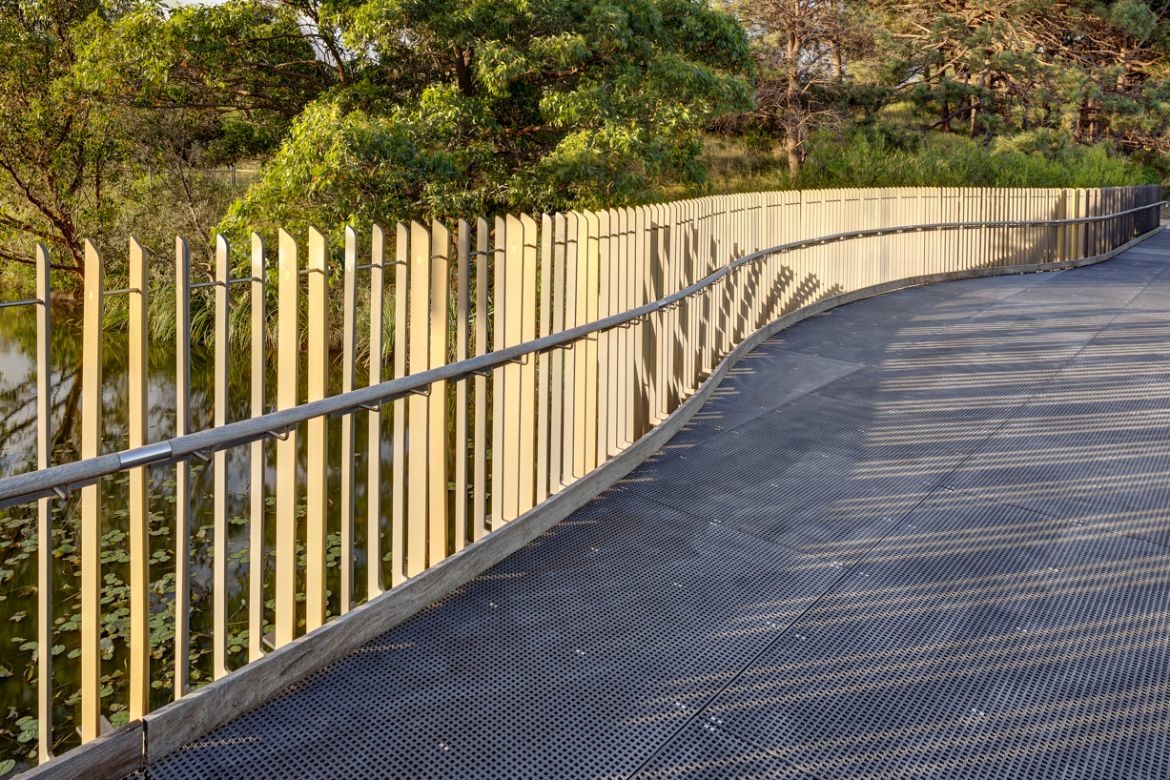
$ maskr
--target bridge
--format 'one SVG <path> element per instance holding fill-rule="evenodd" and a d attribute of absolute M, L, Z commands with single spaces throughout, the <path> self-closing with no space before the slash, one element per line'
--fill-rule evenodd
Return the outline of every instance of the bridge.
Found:
<path fill-rule="evenodd" d="M 1161 777 L 1170 755 L 1169 435 L 1170 238 L 1157 231 L 1157 191 L 1130 189 L 1070 215 L 1066 191 L 1047 192 L 1043 209 L 930 222 L 891 211 L 885 225 L 825 223 L 784 244 L 751 220 L 754 200 L 717 204 L 735 227 L 710 230 L 732 260 L 625 297 L 617 281 L 592 311 L 585 282 L 579 319 L 546 317 L 575 292 L 556 249 L 575 233 L 553 220 L 499 251 L 549 259 L 551 286 L 516 286 L 518 299 L 543 297 L 535 325 L 495 323 L 501 340 L 471 358 L 456 326 L 456 357 L 352 389 L 138 448 L 0 481 L 0 503 L 79 489 L 108 474 L 188 462 L 275 436 L 288 448 L 298 427 L 333 414 L 344 425 L 384 404 L 403 404 L 415 435 L 434 432 L 435 397 L 455 399 L 453 419 L 441 422 L 443 492 L 420 513 L 414 497 L 433 488 L 434 458 L 398 460 L 408 484 L 405 539 L 388 533 L 387 591 L 376 593 L 377 565 L 325 580 L 325 620 L 313 623 L 313 550 L 294 581 L 302 591 L 282 639 L 280 581 L 264 586 L 278 602 L 258 656 L 113 730 L 41 765 L 32 776 L 261 777 Z M 472 333 L 480 317 L 463 297 L 475 278 L 470 227 L 459 226 L 453 288 Z M 644 268 L 667 268 L 691 217 L 668 216 Z M 478 380 L 517 390 L 489 417 L 474 413 Z M 382 558 L 343 533 L 355 504 L 341 502 L 342 566 Z M 310 482 L 305 500 L 312 546 L 312 446 L 289 480 Z M 410 237 L 426 247 L 419 269 L 441 257 L 433 232 Z M 430 307 L 410 334 L 424 332 L 443 302 L 427 294 Z M 479 458 L 490 426 L 504 457 Z M 643 235 L 633 220 L 601 235 Z M 468 504 L 442 500 L 449 477 Z M 341 486 L 347 490 L 345 461 L 354 440 L 342 439 Z M 583 217 L 577 246 L 590 246 L 590 221 Z M 366 573 L 366 602 L 352 594 Z"/>
<path fill-rule="evenodd" d="M 722 777 L 817 778 L 860 777 L 1164 777 L 1170 751 L 1170 243 L 1164 234 L 1101 265 L 1056 273 L 951 282 L 897 292 L 842 307 L 777 333 L 744 357 L 694 419 L 644 465 L 517 553 L 430 607 L 262 706 L 151 766 L 151 779 L 222 777 Z"/>

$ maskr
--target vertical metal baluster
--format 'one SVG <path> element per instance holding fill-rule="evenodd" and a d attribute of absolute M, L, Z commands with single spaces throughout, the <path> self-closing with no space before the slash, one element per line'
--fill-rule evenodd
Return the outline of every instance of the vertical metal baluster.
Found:
<path fill-rule="evenodd" d="M 556 349 L 551 357 L 551 399 L 549 471 L 550 492 L 558 493 L 562 485 L 562 450 L 563 444 L 566 376 L 565 369 L 565 349 Z M 565 216 L 559 213 L 552 218 L 553 231 L 551 277 L 554 288 L 552 294 L 553 300 L 551 332 L 560 332 L 565 327 Z"/>
<path fill-rule="evenodd" d="M 328 524 L 328 444 L 327 417 L 319 416 L 307 421 L 306 512 L 306 631 L 312 631 L 324 623 L 327 611 L 326 559 Z M 309 229 L 307 267 L 308 274 L 307 297 L 308 308 L 307 337 L 307 402 L 326 398 L 328 373 L 328 248 L 324 235 L 314 228 Z"/>
<path fill-rule="evenodd" d="M 188 692 L 190 681 L 190 664 L 189 653 L 191 496 L 190 491 L 190 461 L 181 459 L 176 465 L 175 508 L 175 565 L 174 696 L 177 700 Z M 176 238 L 176 274 L 175 297 L 176 325 L 176 396 L 175 437 L 191 433 L 190 400 L 190 295 L 191 291 L 189 246 L 185 238 Z"/>
<path fill-rule="evenodd" d="M 505 465 L 504 442 L 505 368 L 498 366 L 492 370 L 492 407 L 493 411 L 491 449 L 491 514 L 490 521 L 491 531 L 503 526 L 504 521 Z M 504 317 L 506 306 L 505 294 L 506 266 L 503 255 L 506 244 L 504 219 L 500 217 L 495 217 L 491 253 L 492 262 L 493 318 L 492 338 L 494 351 L 503 348 L 505 334 Z"/>
<path fill-rule="evenodd" d="M 1075 233 L 1076 259 L 1083 259 L 1089 257 L 1089 233 L 1088 224 L 1083 221 L 1078 221 L 1075 226 Z M 1079 187 L 1076 191 L 1076 216 L 1079 220 L 1089 215 L 1088 200 L 1088 190 Z"/>
<path fill-rule="evenodd" d="M 635 325 L 630 325 L 616 333 L 620 348 L 620 363 L 618 375 L 619 411 L 612 434 L 614 450 L 619 452 L 631 443 L 630 433 L 635 424 L 639 388 L 638 383 L 643 377 L 638 373 L 640 367 Z M 613 212 L 612 218 L 616 233 L 613 252 L 620 272 L 618 309 L 627 310 L 635 306 L 642 280 L 639 275 L 634 234 L 636 228 L 634 219 L 628 209 L 618 209 Z"/>
<path fill-rule="evenodd" d="M 381 483 L 382 431 L 382 405 L 369 409 L 367 420 L 367 532 L 366 545 L 367 587 L 366 600 L 370 600 L 382 593 Z M 381 226 L 373 225 L 371 236 L 369 358 L 368 385 L 373 386 L 382 382 L 385 277 L 385 235 Z M 394 417 L 396 426 L 398 414 L 395 410 Z M 395 466 L 398 456 L 395 449 Z"/>
<path fill-rule="evenodd" d="M 959 257 L 970 258 L 969 262 L 976 263 L 982 263 L 986 260 L 979 252 L 977 241 L 977 233 L 975 229 L 961 228 L 956 233 L 956 240 Z M 970 188 L 959 188 L 956 192 L 956 197 L 954 205 L 956 221 L 965 222 L 973 219 L 975 201 L 972 194 L 975 191 Z M 952 264 L 951 268 L 957 267 Z"/>
<path fill-rule="evenodd" d="M 674 375 L 669 366 L 668 333 L 675 332 L 672 312 L 659 312 L 651 316 L 648 324 L 654 366 L 653 377 L 655 387 L 654 402 L 651 412 L 651 424 L 656 425 L 667 415 L 667 400 Z M 648 227 L 652 244 L 652 260 L 649 264 L 652 283 L 651 294 L 654 299 L 660 299 L 674 291 L 671 277 L 672 257 L 669 244 L 670 234 L 665 223 L 666 209 L 662 206 L 648 207 Z"/>
<path fill-rule="evenodd" d="M 80 584 L 82 608 L 81 625 L 81 740 L 86 743 L 100 735 L 100 667 L 101 533 L 101 483 L 84 486 L 81 491 L 81 571 Z M 84 461 L 100 455 L 102 431 L 102 338 L 104 272 L 101 259 L 94 245 L 87 241 L 85 245 L 85 284 L 82 379 L 82 420 L 81 457 Z"/>
<path fill-rule="evenodd" d="M 727 330 L 728 312 L 728 295 L 729 279 L 725 276 L 721 280 L 714 292 L 714 305 L 712 329 L 713 335 L 711 364 L 714 371 L 723 357 Z M 727 229 L 727 213 L 726 196 L 716 196 L 714 206 L 715 210 L 712 221 L 713 241 L 713 269 L 725 266 L 732 252 Z"/>
<path fill-rule="evenodd" d="M 1067 191 L 1063 188 L 1056 188 L 1051 191 L 1052 195 L 1050 208 L 1041 216 L 1045 219 L 1063 219 L 1067 217 Z M 1054 253 L 1053 260 L 1059 262 L 1065 259 L 1067 248 L 1067 233 L 1064 224 L 1049 228 L 1050 240 Z"/>
<path fill-rule="evenodd" d="M 407 467 L 408 475 L 406 543 L 406 577 L 414 577 L 426 568 L 428 521 L 428 484 L 427 475 L 428 453 L 428 398 L 420 394 L 412 394 L 407 401 L 409 420 Z M 415 374 L 426 370 L 429 360 L 428 340 L 429 332 L 430 277 L 430 235 L 423 225 L 412 222 L 410 228 L 409 352 L 409 374 Z"/>
<path fill-rule="evenodd" d="M 391 587 L 395 586 L 406 580 L 406 529 L 407 457 L 406 453 L 407 399 L 398 398 L 393 401 L 393 434 L 391 548 Z M 395 378 L 406 376 L 409 345 L 408 334 L 411 268 L 409 261 L 410 234 L 407 226 L 399 223 L 396 227 L 394 302 L 395 327 L 394 332 L 394 356 Z"/>
<path fill-rule="evenodd" d="M 664 386 L 663 404 L 661 410 L 660 419 L 665 419 L 675 408 L 682 391 L 683 367 L 678 358 L 678 344 L 685 331 L 680 309 L 676 306 L 671 308 L 659 322 L 659 344 L 663 354 L 662 363 L 663 367 L 662 382 Z M 664 261 L 659 270 L 665 274 L 664 293 L 672 294 L 681 289 L 681 249 L 680 232 L 677 227 L 677 204 L 670 203 L 662 206 L 658 217 L 660 228 L 665 234 L 663 242 Z"/>
<path fill-rule="evenodd" d="M 265 479 L 264 445 L 262 439 L 250 443 L 250 504 L 249 539 L 249 661 L 257 660 L 263 655 L 264 601 L 263 594 L 265 559 L 264 547 Z M 251 416 L 255 418 L 264 415 L 265 383 L 265 248 L 260 236 L 253 232 L 251 239 L 250 325 L 251 335 L 250 373 L 251 381 Z"/>
<path fill-rule="evenodd" d="M 518 516 L 520 503 L 521 438 L 522 399 L 520 366 L 510 362 L 498 373 L 503 376 L 501 398 L 503 415 L 502 445 L 495 450 L 501 455 L 502 475 L 502 522 L 509 522 Z M 521 221 L 509 213 L 505 219 L 505 232 L 497 235 L 497 244 L 503 244 L 505 251 L 502 256 L 497 256 L 497 278 L 503 278 L 504 299 L 503 314 L 503 347 L 509 347 L 520 343 L 524 304 L 523 275 L 523 235 Z"/>
<path fill-rule="evenodd" d="M 624 387 L 620 386 L 615 368 L 623 363 L 618 356 L 619 343 L 626 332 L 624 328 L 596 333 L 599 391 L 597 415 L 591 424 L 598 429 L 599 461 L 605 461 L 613 449 L 610 445 L 612 438 L 611 433 L 620 414 L 621 406 L 614 390 L 624 391 Z M 604 317 L 622 310 L 618 297 L 619 286 L 613 276 L 613 270 L 621 267 L 616 250 L 621 240 L 615 211 L 603 211 L 598 214 L 599 226 L 598 249 L 599 264 L 598 287 L 598 317 Z"/>
<path fill-rule="evenodd" d="M 1097 255 L 1099 252 L 1101 227 L 1099 222 L 1087 222 L 1089 237 L 1089 250 L 1086 254 L 1090 257 Z M 1088 216 L 1096 216 L 1099 212 L 1098 206 L 1100 195 L 1099 189 L 1092 188 L 1087 191 L 1088 199 Z"/>
<path fill-rule="evenodd" d="M 468 539 L 468 380 L 462 379 L 456 383 L 455 392 L 454 490 L 454 552 L 463 549 Z M 466 220 L 459 220 L 457 229 L 456 328 L 455 361 L 462 361 L 468 357 L 470 234 L 470 226 Z"/>
<path fill-rule="evenodd" d="M 427 405 L 428 519 L 427 566 L 433 566 L 448 556 L 449 515 L 447 459 L 450 451 L 447 425 L 448 385 L 444 380 L 430 384 L 428 397 L 422 399 Z M 448 362 L 450 269 L 450 231 L 441 223 L 435 220 L 431 225 L 430 256 L 430 277 L 429 356 L 422 366 L 412 366 L 412 372 L 444 366 Z"/>
<path fill-rule="evenodd" d="M 213 598 L 212 663 L 214 680 L 227 674 L 227 557 L 228 553 L 227 532 L 228 487 L 227 482 L 227 450 L 217 450 L 213 457 L 213 505 L 214 509 L 213 530 Z M 213 426 L 219 428 L 227 423 L 228 394 L 228 356 L 230 289 L 230 247 L 226 238 L 220 234 L 216 239 L 214 302 L 214 401 Z"/>
<path fill-rule="evenodd" d="M 590 420 L 587 409 L 588 364 L 592 345 L 592 353 L 596 352 L 595 342 L 585 339 L 576 343 L 574 351 L 574 390 L 573 431 L 572 442 L 574 453 L 572 473 L 575 480 L 583 477 L 589 469 L 586 459 L 586 429 Z M 588 305 L 589 285 L 588 260 L 590 244 L 596 245 L 590 237 L 588 212 L 577 213 L 577 239 L 575 247 L 575 275 L 573 280 L 575 293 L 574 316 L 576 324 L 588 323 Z"/>
<path fill-rule="evenodd" d="M 649 426 L 655 426 L 662 418 L 669 377 L 666 372 L 664 339 L 661 334 L 670 316 L 669 312 L 660 310 L 647 318 L 646 327 L 652 385 L 648 415 Z M 660 300 L 670 289 L 665 272 L 669 248 L 665 244 L 668 234 L 662 222 L 663 209 L 660 205 L 646 206 L 645 228 L 648 234 L 649 248 L 647 255 L 647 267 L 650 280 L 650 300 Z"/>
<path fill-rule="evenodd" d="M 638 353 L 637 324 L 632 323 L 615 332 L 620 357 L 615 388 L 618 410 L 611 433 L 611 450 L 615 453 L 622 451 L 629 443 L 628 433 L 636 416 L 638 388 L 636 370 Z M 624 311 L 634 307 L 641 281 L 638 272 L 636 250 L 636 226 L 633 213 L 627 208 L 613 210 L 611 218 L 613 241 L 611 255 L 618 269 L 617 299 L 614 303 L 616 311 Z"/>
<path fill-rule="evenodd" d="M 700 293 L 699 315 L 700 325 L 697 348 L 701 356 L 697 384 L 711 374 L 711 348 L 715 306 L 715 289 L 709 288 Z M 698 223 L 698 239 L 699 249 L 696 261 L 696 274 L 701 279 L 713 270 L 713 257 L 711 229 L 713 205 L 712 198 L 703 198 L 698 205 L 699 212 L 696 216 Z"/>
<path fill-rule="evenodd" d="M 288 430 L 277 444 L 275 600 L 275 646 L 279 648 L 295 639 L 297 625 L 296 590 L 297 473 L 296 428 Z M 277 383 L 276 404 L 278 410 L 290 409 L 297 404 L 299 346 L 299 281 L 298 248 L 292 236 L 281 229 L 279 233 L 278 263 L 279 270 L 277 324 Z"/>
<path fill-rule="evenodd" d="M 664 363 L 666 367 L 664 377 L 665 387 L 663 419 L 676 409 L 684 391 L 685 368 L 680 348 L 686 332 L 685 311 L 681 306 L 675 305 L 667 312 L 660 329 L 662 348 L 665 352 Z M 663 270 L 666 275 L 664 290 L 665 294 L 672 294 L 685 287 L 683 261 L 684 253 L 682 231 L 678 224 L 679 204 L 669 203 L 663 206 L 660 212 L 660 223 L 666 232 L 664 240 L 665 262 Z"/>
<path fill-rule="evenodd" d="M 615 384 L 616 395 L 614 416 L 610 431 L 606 432 L 612 452 L 620 452 L 628 443 L 628 431 L 634 414 L 637 377 L 635 373 L 636 352 L 633 325 L 628 325 L 612 332 L 612 340 L 619 359 L 616 371 Z M 617 273 L 614 307 L 618 312 L 632 308 L 636 286 L 639 281 L 636 277 L 636 261 L 631 249 L 630 233 L 634 227 L 627 209 L 616 209 L 609 212 L 610 228 L 608 232 L 602 224 L 601 233 L 609 232 L 612 236 L 610 254 Z M 606 272 L 603 266 L 600 271 L 599 278 Z M 599 215 L 599 219 L 605 216 L 604 212 Z"/>
<path fill-rule="evenodd" d="M 519 384 L 519 468 L 517 516 L 522 515 L 533 506 L 535 493 L 535 472 L 536 356 L 527 354 L 517 373 Z M 520 319 L 519 344 L 536 338 L 537 298 L 537 248 L 539 239 L 535 220 L 525 213 L 520 220 L 521 261 L 523 266 L 513 268 L 514 273 L 522 271 L 522 304 L 517 314 Z"/>
<path fill-rule="evenodd" d="M 538 385 L 536 503 L 541 503 L 549 496 L 549 400 L 550 382 L 549 369 L 550 359 L 547 352 L 542 352 L 538 358 Z M 551 291 L 554 283 L 552 273 L 552 220 L 548 214 L 543 214 L 541 219 L 540 240 L 540 276 L 539 280 L 540 294 L 539 333 L 542 338 L 551 333 L 550 313 Z"/>
<path fill-rule="evenodd" d="M 632 339 L 636 381 L 632 398 L 634 403 L 625 445 L 631 446 L 649 427 L 648 415 L 652 403 L 654 388 L 654 379 L 648 359 L 647 337 L 648 325 L 643 321 L 637 321 L 629 328 Z M 643 305 L 651 300 L 652 294 L 648 258 L 650 235 L 647 227 L 645 206 L 632 209 L 626 209 L 628 242 L 631 246 L 628 256 L 634 260 L 632 284 L 634 296 L 631 308 Z"/>
<path fill-rule="evenodd" d="M 744 328 L 743 293 L 743 280 L 745 267 L 741 268 L 727 275 L 728 317 L 726 324 L 724 354 L 728 354 L 738 340 Z M 728 197 L 729 219 L 728 230 L 731 251 L 726 257 L 724 262 L 744 256 L 742 198 L 738 194 Z"/>
<path fill-rule="evenodd" d="M 347 614 L 353 603 L 355 503 L 355 422 L 353 414 L 344 414 L 341 419 L 340 530 L 339 614 Z M 357 233 L 348 225 L 345 230 L 345 246 L 343 283 L 342 376 L 342 393 L 353 391 L 355 384 L 357 291 Z"/>
<path fill-rule="evenodd" d="M 610 364 L 610 383 L 611 389 L 605 429 L 605 447 L 608 454 L 617 455 L 621 450 L 622 431 L 625 418 L 628 364 L 626 358 L 626 329 L 621 328 L 605 333 L 605 348 Z M 608 224 L 603 231 L 608 237 L 608 286 L 610 290 L 607 303 L 611 312 L 616 313 L 627 309 L 626 294 L 627 282 L 625 221 L 619 210 L 610 208 L 605 213 Z M 600 354 L 603 342 L 599 333 L 598 340 L 598 353 Z"/>
<path fill-rule="evenodd" d="M 131 721 L 140 719 L 149 709 L 150 679 L 150 633 L 149 517 L 146 467 L 139 467 L 129 471 L 130 611 L 129 676 L 130 685 L 128 714 Z M 131 237 L 129 250 L 128 283 L 130 290 L 128 302 L 128 407 L 128 446 L 133 449 L 146 444 L 148 401 L 148 279 L 143 247 Z"/>
<path fill-rule="evenodd" d="M 598 416 L 598 341 L 586 341 L 585 348 L 586 359 L 584 375 L 585 389 L 582 416 L 584 438 L 582 476 L 594 470 L 597 465 L 598 441 L 598 429 L 596 423 Z M 585 211 L 583 223 L 586 228 L 586 239 L 583 246 L 585 266 L 585 276 L 581 289 L 584 295 L 584 314 L 586 323 L 598 320 L 599 252 L 600 224 L 599 214 Z"/>
<path fill-rule="evenodd" d="M 703 304 L 699 296 L 691 296 L 685 300 L 681 308 L 686 321 L 686 331 L 683 344 L 684 380 L 682 387 L 684 396 L 689 397 L 694 388 L 698 386 L 698 377 L 701 370 L 701 361 L 699 357 L 699 315 Z M 696 266 L 698 261 L 697 248 L 698 239 L 696 218 L 697 214 L 697 204 L 692 200 L 686 203 L 680 215 L 685 224 L 685 229 L 680 222 L 677 226 L 681 234 L 682 252 L 680 260 L 682 265 L 681 283 L 686 287 L 694 283 L 698 276 Z"/>
<path fill-rule="evenodd" d="M 487 435 L 487 376 L 477 375 L 475 379 L 474 461 L 473 476 L 472 539 L 479 539 L 485 534 L 486 525 L 487 469 L 486 465 Z M 478 218 L 476 223 L 475 310 L 475 354 L 479 356 L 488 353 L 488 257 L 489 240 L 488 223 L 482 218 Z"/>
<path fill-rule="evenodd" d="M 52 723 L 53 719 L 52 642 L 53 611 L 52 582 L 53 553 L 51 507 L 50 498 L 40 498 L 38 502 L 37 536 L 38 652 L 37 660 L 38 734 L 38 760 L 41 764 L 51 759 L 53 754 Z M 37 243 L 35 251 L 37 305 L 37 469 L 48 469 L 51 459 L 51 393 L 52 383 L 50 359 L 50 260 L 47 248 Z"/>
<path fill-rule="evenodd" d="M 1092 255 L 1096 256 L 1103 253 L 1106 249 L 1107 233 L 1107 227 L 1105 223 L 1099 221 L 1092 223 L 1095 240 Z M 1093 198 L 1092 200 L 1093 208 L 1092 215 L 1099 216 L 1106 212 L 1103 206 L 1104 198 L 1104 192 L 1099 188 L 1093 190 Z"/>
<path fill-rule="evenodd" d="M 576 479 L 577 427 L 577 366 L 584 352 L 583 341 L 576 341 L 564 355 L 564 385 L 562 485 L 568 486 Z M 578 290 L 577 280 L 578 270 L 579 219 L 575 211 L 565 215 L 565 238 L 563 326 L 568 329 L 578 324 L 577 316 Z"/>

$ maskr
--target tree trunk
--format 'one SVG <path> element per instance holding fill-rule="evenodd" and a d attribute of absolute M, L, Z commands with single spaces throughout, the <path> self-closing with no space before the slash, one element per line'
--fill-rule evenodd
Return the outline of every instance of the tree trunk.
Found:
<path fill-rule="evenodd" d="M 971 138 L 975 138 L 977 134 L 978 100 L 976 96 L 968 92 L 967 98 L 969 107 L 969 134 Z M 964 83 L 969 88 L 971 83 L 970 75 L 966 74 L 964 78 Z"/>
<path fill-rule="evenodd" d="M 455 66 L 457 82 L 461 93 L 467 97 L 473 97 L 475 92 L 472 76 L 471 67 L 473 52 L 469 49 L 457 49 L 455 53 Z"/>
<path fill-rule="evenodd" d="M 799 174 L 803 158 L 803 128 L 802 115 L 804 109 L 799 80 L 799 60 L 803 47 L 803 41 L 795 29 L 790 29 L 787 38 L 787 64 L 784 125 L 785 131 L 785 148 L 789 172 L 794 177 Z"/>
<path fill-rule="evenodd" d="M 786 129 L 785 147 L 789 174 L 794 177 L 799 174 L 803 159 L 801 144 L 793 128 Z M 786 122 L 786 125 L 791 123 Z"/>

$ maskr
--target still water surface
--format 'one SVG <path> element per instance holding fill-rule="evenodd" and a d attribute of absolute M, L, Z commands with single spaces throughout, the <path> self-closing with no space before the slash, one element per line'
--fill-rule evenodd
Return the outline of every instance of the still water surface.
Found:
<path fill-rule="evenodd" d="M 0 511 L 0 707 L 6 715 L 0 725 L 0 770 L 14 759 L 18 770 L 36 751 L 36 504 Z M 54 695 L 56 703 L 54 736 L 58 751 L 77 743 L 74 721 L 79 675 L 78 496 L 53 501 Z M 126 720 L 127 673 L 125 652 L 128 563 L 126 476 L 118 475 L 102 482 L 103 598 L 103 713 L 115 726 Z M 26 309 L 0 309 L 0 477 L 32 470 L 36 463 L 36 418 L 35 317 Z M 150 469 L 150 515 L 151 535 L 153 707 L 161 706 L 173 697 L 174 466 Z M 229 509 L 228 578 L 231 667 L 246 662 L 250 469 L 248 447 L 228 452 Z M 193 503 L 191 645 L 192 680 L 197 684 L 209 678 L 211 670 L 208 633 L 211 625 L 212 471 L 197 460 L 192 463 Z M 52 419 L 54 464 L 78 458 L 80 333 L 77 320 L 54 310 Z M 103 383 L 104 453 L 126 448 L 126 333 L 114 332 L 106 334 Z M 175 410 L 174 347 L 168 343 L 154 345 L 150 354 L 148 442 L 173 437 Z M 210 351 L 196 347 L 192 356 L 192 425 L 195 430 L 210 426 L 212 411 Z M 367 441 L 364 411 L 356 423 L 356 549 L 364 549 Z M 246 354 L 237 354 L 230 372 L 229 421 L 249 417 L 250 379 Z M 337 497 L 340 420 L 330 422 L 330 478 L 329 555 L 334 563 L 339 552 Z M 266 444 L 265 597 L 271 599 L 272 506 L 275 498 L 274 446 Z M 364 599 L 365 560 L 355 559 L 356 598 Z M 378 450 L 387 475 L 393 450 L 384 444 Z M 383 443 L 390 441 L 390 406 L 385 406 Z M 333 613 L 337 611 L 336 567 L 330 584 Z M 268 602 L 266 620 L 273 616 Z"/>

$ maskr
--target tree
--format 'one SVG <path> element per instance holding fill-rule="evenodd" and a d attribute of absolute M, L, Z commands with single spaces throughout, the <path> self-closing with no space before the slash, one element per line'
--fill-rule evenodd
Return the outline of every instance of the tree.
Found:
<path fill-rule="evenodd" d="M 216 5 L 186 5 L 173 8 L 148 0 L 133 1 L 84 47 L 78 81 L 106 103 L 139 109 L 205 111 L 219 117 L 244 117 L 265 137 L 278 139 L 306 103 L 335 82 L 337 72 L 318 55 L 319 36 L 294 5 L 260 0 L 232 0 Z"/>
<path fill-rule="evenodd" d="M 916 0 L 873 0 L 868 4 L 890 34 L 882 57 L 899 65 L 902 88 L 937 117 L 933 128 L 948 131 L 962 130 L 973 137 L 1038 130 L 1053 132 L 1073 142 L 1090 144 L 1105 140 L 1138 155 L 1170 152 L 1170 138 L 1166 130 L 1170 116 L 1166 85 L 1170 72 L 1170 3 L 1165 0 L 1022 0 L 1000 4 L 971 0 L 945 0 L 927 5 Z"/>
<path fill-rule="evenodd" d="M 353 5 L 322 6 L 320 16 L 343 32 L 348 53 L 349 82 L 321 96 L 298 117 L 283 145 L 244 198 L 235 204 L 221 227 L 235 234 L 256 225 L 298 227 L 311 222 L 336 230 L 341 224 L 516 209 L 549 210 L 647 201 L 665 183 L 702 181 L 701 130 L 712 118 L 750 106 L 746 75 L 749 65 L 746 37 L 733 18 L 696 0 L 371 0 Z"/>
<path fill-rule="evenodd" d="M 858 47 L 861 30 L 851 25 L 845 0 L 739 0 L 734 7 L 752 35 L 752 49 L 758 69 L 755 118 L 760 126 L 780 131 L 790 175 L 797 176 L 804 158 L 806 139 L 813 128 L 834 114 L 845 82 L 847 53 Z"/>
<path fill-rule="evenodd" d="M 169 8 L 152 2 L 139 2 L 112 22 L 82 50 L 78 81 L 104 104 L 123 115 L 127 147 L 124 175 L 127 189 L 122 232 L 138 232 L 168 245 L 173 231 L 204 240 L 195 244 L 210 252 L 215 227 L 235 194 L 207 172 L 272 154 L 306 104 L 341 79 L 338 69 L 323 58 L 329 48 L 306 13 L 315 13 L 315 6 L 254 0 L 230 0 L 218 5 Z M 153 218 L 137 206 L 142 199 L 168 204 L 170 213 Z"/>
<path fill-rule="evenodd" d="M 75 70 L 80 42 L 114 10 L 95 0 L 56 2 L 40 0 L 0 0 L 0 117 L 0 174 L 5 193 L 0 202 L 0 258 L 19 263 L 31 262 L 31 241 L 22 246 L 19 239 L 43 241 L 55 250 L 56 267 L 80 276 L 83 265 L 83 237 L 101 239 L 112 221 L 107 185 L 124 151 L 118 118 L 77 87 Z"/>
<path fill-rule="evenodd" d="M 191 215 L 190 226 L 208 237 L 223 210 L 197 195 L 197 171 L 267 154 L 277 146 L 304 105 L 338 80 L 337 68 L 317 55 L 327 36 L 305 21 L 312 4 L 278 4 L 261 0 L 234 0 L 218 5 L 169 8 L 153 0 L 0 0 L 0 153 L 0 177 L 7 185 L 0 200 L 0 258 L 28 264 L 32 240 L 48 243 L 59 266 L 79 278 L 83 271 L 83 239 L 90 239 L 117 258 L 125 248 L 110 246 L 124 212 L 138 205 L 127 200 L 143 194 L 138 182 L 143 176 L 158 177 L 173 196 L 166 203 Z"/>

